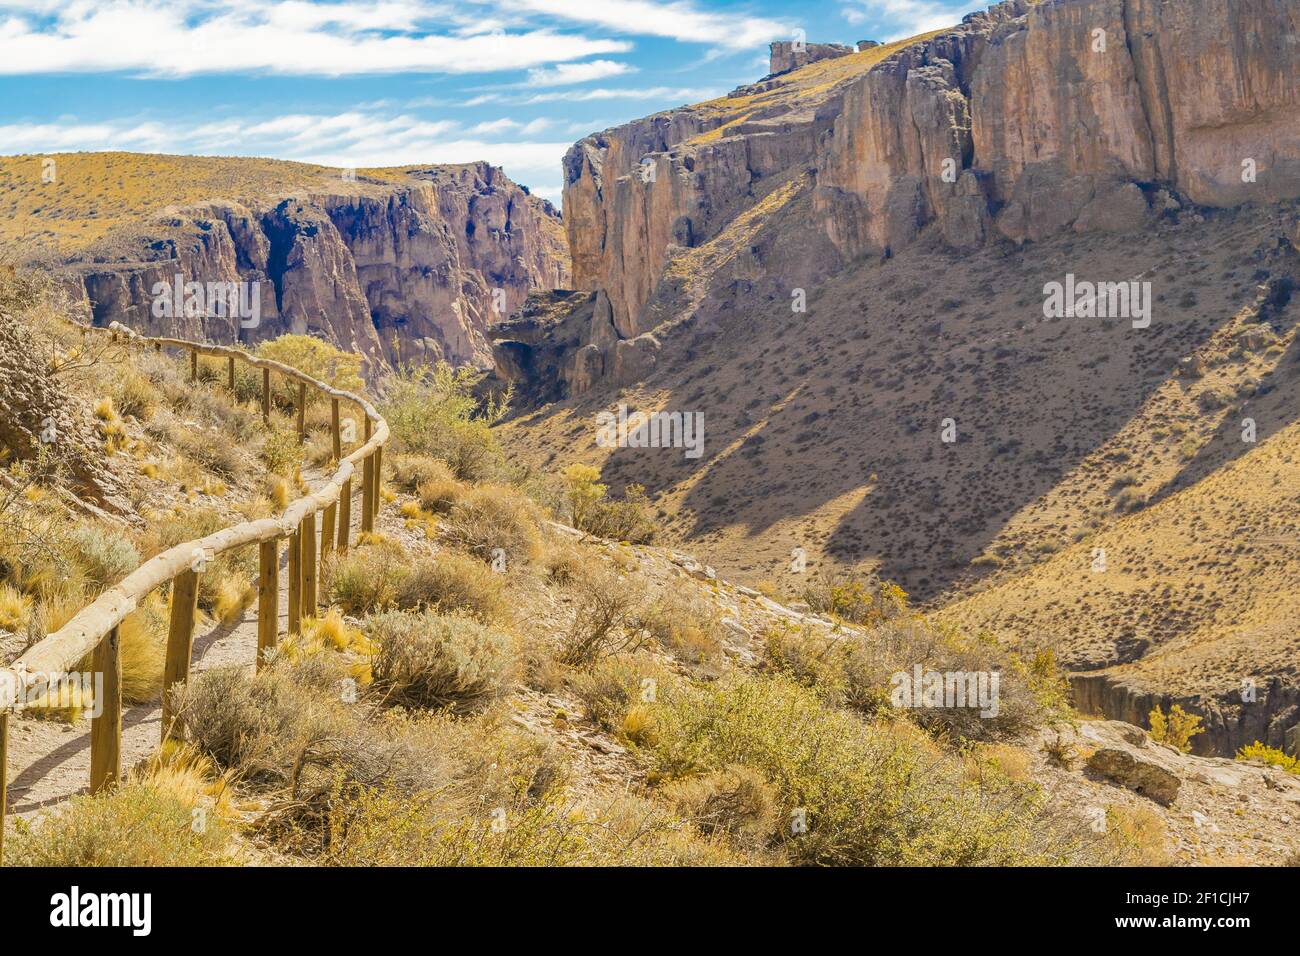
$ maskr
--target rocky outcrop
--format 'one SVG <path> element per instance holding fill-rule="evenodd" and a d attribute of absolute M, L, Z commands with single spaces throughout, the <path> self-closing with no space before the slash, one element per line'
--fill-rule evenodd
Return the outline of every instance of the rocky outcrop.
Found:
<path fill-rule="evenodd" d="M 1281 677 L 1263 678 L 1254 684 L 1216 695 L 1209 694 L 1181 697 L 1160 693 L 1125 680 L 1122 675 L 1094 674 L 1071 674 L 1070 681 L 1074 705 L 1082 714 L 1101 716 L 1143 727 L 1149 726 L 1148 715 L 1157 705 L 1166 711 L 1175 704 L 1202 718 L 1204 732 L 1191 738 L 1191 746 L 1196 754 L 1231 756 L 1243 747 L 1259 742 L 1292 754 L 1300 754 L 1300 689 Z"/>
<path fill-rule="evenodd" d="M 530 290 L 568 286 L 568 264 L 558 213 L 488 164 L 407 169 L 393 181 L 364 181 L 327 193 L 311 193 L 249 204 L 220 201 L 170 212 L 100 251 L 66 263 L 66 285 L 95 325 L 118 321 L 145 333 L 251 344 L 289 332 L 313 334 L 364 356 L 370 371 L 402 362 L 439 360 L 488 367 L 492 359 L 487 329 L 521 307 Z M 256 283 L 260 306 L 255 317 L 157 311 L 153 291 L 159 283 L 171 285 L 179 283 Z"/>
<path fill-rule="evenodd" d="M 825 271 L 866 255 L 888 255 L 931 228 L 957 249 L 1000 240 L 1027 243 L 1063 230 L 1124 232 L 1140 229 L 1148 220 L 1181 203 L 1220 207 L 1300 196 L 1300 6 L 1268 0 L 1008 0 L 918 41 L 859 50 L 809 43 L 800 62 L 789 44 L 773 44 L 772 76 L 717 101 L 663 113 L 586 138 L 565 155 L 565 214 L 576 288 L 608 295 L 616 338 L 624 341 L 653 331 L 663 317 L 649 308 L 674 249 L 706 245 L 770 191 L 771 182 L 809 173 L 812 219 L 802 227 L 826 235 L 839 256 Z M 616 365 L 613 345 L 590 339 L 603 356 L 583 363 L 610 378 Z"/>
<path fill-rule="evenodd" d="M 788 41 L 778 41 L 770 44 L 770 74 L 774 75 L 800 68 L 814 62 L 826 59 L 844 56 L 854 52 L 852 48 L 839 44 L 823 44 Z"/>
<path fill-rule="evenodd" d="M 0 311 L 0 454 L 11 462 L 27 462 L 38 468 L 64 473 L 80 496 L 117 515 L 127 510 L 120 498 L 116 479 L 102 462 L 101 443 L 87 414 L 78 410 L 51 369 L 49 352 L 39 347 L 33 332 L 7 312 Z"/>

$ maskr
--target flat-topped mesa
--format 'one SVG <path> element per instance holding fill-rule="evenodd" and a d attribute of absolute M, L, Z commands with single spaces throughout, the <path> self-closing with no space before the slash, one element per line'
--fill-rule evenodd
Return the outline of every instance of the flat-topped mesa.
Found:
<path fill-rule="evenodd" d="M 583 357 L 584 367 L 611 369 L 615 343 L 651 332 L 667 317 L 655 298 L 678 251 L 707 246 L 767 199 L 781 183 L 799 179 L 810 210 L 799 226 L 808 242 L 829 241 L 823 272 L 865 255 L 888 255 L 931 229 L 956 249 L 999 240 L 1038 241 L 1062 230 L 1125 232 L 1144 228 L 1165 211 L 1188 203 L 1216 208 L 1300 197 L 1300 4 L 1255 0 L 1005 0 L 947 30 L 856 52 L 837 45 L 810 44 L 797 55 L 791 43 L 773 44 L 772 76 L 716 100 L 660 113 L 583 139 L 565 155 L 564 212 L 576 288 L 608 295 L 609 311 L 598 310 L 589 342 L 603 351 L 603 362 Z M 738 279 L 781 280 L 777 266 L 746 253 L 716 257 Z"/>
<path fill-rule="evenodd" d="M 787 72 L 822 60 L 849 55 L 854 52 L 853 48 L 838 43 L 824 44 L 808 43 L 801 41 L 778 41 L 770 44 L 770 74 L 775 75 Z"/>

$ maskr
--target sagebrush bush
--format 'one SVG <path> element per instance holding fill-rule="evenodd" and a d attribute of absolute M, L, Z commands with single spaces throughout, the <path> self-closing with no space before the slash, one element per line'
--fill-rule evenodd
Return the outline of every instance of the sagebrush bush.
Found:
<path fill-rule="evenodd" d="M 394 542 L 376 541 L 358 544 L 343 555 L 336 555 L 327 566 L 325 578 L 332 599 L 344 612 L 355 616 L 395 604 L 405 580 L 409 574 L 408 559 L 403 549 Z"/>
<path fill-rule="evenodd" d="M 540 555 L 539 517 L 535 505 L 523 494 L 508 486 L 496 484 L 483 484 L 472 489 L 455 499 L 442 529 L 445 540 L 485 561 L 493 561 L 499 554 L 504 556 L 508 568 L 534 561 Z"/>
<path fill-rule="evenodd" d="M 444 709 L 459 715 L 477 711 L 503 696 L 518 676 L 520 660 L 513 637 L 464 614 L 419 613 L 392 611 L 369 616 L 363 625 L 367 636 L 375 646 L 371 662 L 374 690 L 386 704 L 418 708 Z"/>
<path fill-rule="evenodd" d="M 110 528 L 83 524 L 73 528 L 69 535 L 69 542 L 74 551 L 75 559 L 85 573 L 87 580 L 96 588 L 102 590 L 115 584 L 140 565 L 140 554 L 130 540 L 122 533 Z"/>
<path fill-rule="evenodd" d="M 509 615 L 502 576 L 477 559 L 445 550 L 435 556 L 423 558 L 413 563 L 398 585 L 395 602 L 398 607 L 406 609 L 433 608 L 443 612 L 463 611 L 485 622 L 503 619 Z"/>
<path fill-rule="evenodd" d="M 937 745 L 905 723 L 871 724 L 847 711 L 827 705 L 811 691 L 783 678 L 733 678 L 706 685 L 680 686 L 660 697 L 657 740 L 652 749 L 656 776 L 667 781 L 720 771 L 734 764 L 746 765 L 774 785 L 781 810 L 778 842 L 793 862 L 822 865 L 994 865 L 1062 863 L 1076 859 L 1091 841 L 1084 821 L 1046 816 L 1036 787 L 1012 783 L 980 788 L 966 780 L 961 762 L 947 757 Z"/>

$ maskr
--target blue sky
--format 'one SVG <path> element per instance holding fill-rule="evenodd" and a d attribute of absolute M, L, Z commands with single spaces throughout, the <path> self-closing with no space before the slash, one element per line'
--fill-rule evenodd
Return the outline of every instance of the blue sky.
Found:
<path fill-rule="evenodd" d="M 110 149 L 216 155 L 256 155 L 349 167 L 488 160 L 547 199 L 560 200 L 560 159 L 568 145 L 588 133 L 663 109 L 716 96 L 766 73 L 766 43 L 803 31 L 812 43 L 897 39 L 953 22 L 982 3 L 943 0 L 499 0 L 61 0 L 0 0 L 0 154 Z"/>

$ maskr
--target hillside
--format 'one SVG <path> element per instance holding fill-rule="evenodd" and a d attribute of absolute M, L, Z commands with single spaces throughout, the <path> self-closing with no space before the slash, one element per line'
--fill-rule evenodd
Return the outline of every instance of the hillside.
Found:
<path fill-rule="evenodd" d="M 740 89 L 721 101 L 650 117 L 582 140 L 568 154 L 565 205 L 577 295 L 534 298 L 520 317 L 495 329 L 497 372 L 530 404 L 503 426 L 507 443 L 538 465 L 580 456 L 616 488 L 644 485 L 672 539 L 739 580 L 797 597 L 816 574 L 873 574 L 898 583 L 933 612 L 1016 639 L 1049 639 L 1074 672 L 1083 706 L 1141 724 L 1153 701 L 1184 700 L 1216 728 L 1197 745 L 1225 754 L 1257 734 L 1282 747 L 1296 723 L 1293 620 L 1297 551 L 1286 543 L 1294 520 L 1290 445 L 1300 387 L 1293 291 L 1300 278 L 1295 53 L 1277 38 L 1297 32 L 1296 10 L 1274 4 L 1064 0 L 1032 4 L 1012 0 L 944 32 L 811 64 Z M 627 409 L 702 414 L 706 439 L 699 459 L 676 448 L 601 447 L 595 416 Z M 1078 279 L 1149 291 L 1147 315 L 1048 316 L 1048 288 Z M 1271 691 L 1247 720 L 1231 699 L 1246 678 Z M 1092 549 L 1105 547 L 1110 571 L 1091 575 Z"/>
<path fill-rule="evenodd" d="M 520 306 L 529 291 L 567 285 L 568 263 L 558 212 L 486 164 L 357 170 L 347 179 L 342 170 L 272 160 L 117 153 L 79 153 L 0 158 L 0 209 L 7 208 L 0 239 L 62 269 L 68 291 L 84 318 L 102 326 L 117 321 L 143 332 L 194 336 L 220 343 L 265 341 L 287 332 L 310 333 L 363 355 L 375 371 L 402 361 L 447 361 L 485 366 L 491 362 L 486 328 Z M 153 291 L 158 283 L 174 284 L 176 274 L 185 282 L 258 284 L 257 296 L 244 292 L 250 308 L 237 317 L 215 314 L 209 303 L 196 314 L 155 315 Z M 53 182 L 41 180 L 44 161 L 53 161 Z"/>
<path fill-rule="evenodd" d="M 487 428 L 460 403 L 470 384 L 412 378 L 393 384 L 380 410 L 393 428 L 375 531 L 345 528 L 351 549 L 322 560 L 319 597 L 295 632 L 288 589 L 278 594 L 277 642 L 260 659 L 249 556 L 235 551 L 202 570 L 192 675 L 172 693 L 180 738 L 158 747 L 167 593 L 154 594 L 122 622 L 124 781 L 96 797 L 80 794 L 89 763 L 88 696 L 36 700 L 8 718 L 9 813 L 17 818 L 4 849 L 7 865 L 346 865 L 1107 865 L 1287 864 L 1298 850 L 1290 819 L 1300 801 L 1300 778 L 1262 760 L 1196 758 L 1118 722 L 1081 720 L 1066 707 L 1050 661 L 930 626 L 895 596 L 871 600 L 872 619 L 855 623 L 800 611 L 718 578 L 714 570 L 675 550 L 615 539 L 653 534 L 642 503 L 607 498 L 581 471 L 529 475 L 511 467 Z M 65 361 L 57 373 L 0 361 L 0 407 L 14 407 L 14 382 L 49 380 L 69 421 L 84 424 L 87 451 L 102 441 L 103 471 L 121 494 L 120 514 L 78 510 L 80 484 L 59 468 L 40 478 L 21 447 L 5 442 L 10 466 L 0 504 L 0 648 L 11 658 L 153 552 L 200 532 L 283 507 L 285 498 L 320 482 L 331 466 L 326 402 L 309 407 L 304 445 L 292 433 L 293 389 L 278 389 L 266 425 L 242 375 L 232 393 L 218 366 L 204 360 L 193 383 L 187 358 L 109 342 L 93 349 L 47 305 L 22 307 L 32 289 L 0 278 L 0 333 Z M 927 668 L 997 669 L 1004 677 L 981 718 L 973 709 L 888 702 L 891 672 L 914 661 Z M 291 336 L 268 345 L 271 354 L 328 363 Z"/>

